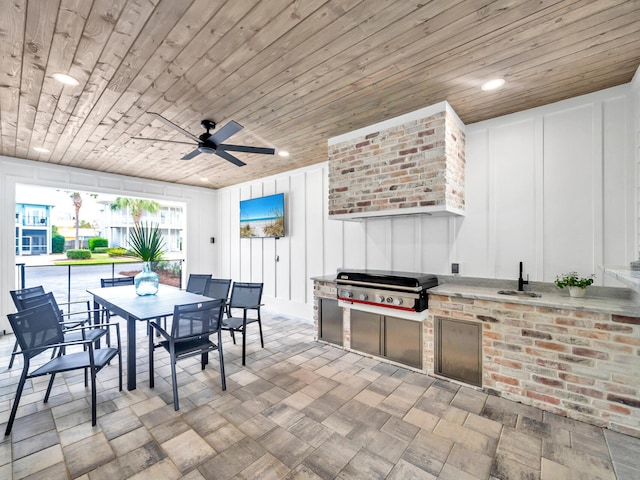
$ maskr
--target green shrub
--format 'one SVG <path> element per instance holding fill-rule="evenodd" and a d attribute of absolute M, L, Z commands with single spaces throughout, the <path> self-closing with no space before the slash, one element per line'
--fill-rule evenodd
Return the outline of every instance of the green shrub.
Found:
<path fill-rule="evenodd" d="M 88 247 L 91 252 L 96 252 L 95 248 L 98 247 L 108 247 L 108 239 L 99 237 L 94 237 L 96 238 L 90 238 L 88 241 Z"/>
<path fill-rule="evenodd" d="M 71 249 L 66 252 L 67 259 L 90 259 L 91 257 L 91 251 L 87 249 Z"/>
<path fill-rule="evenodd" d="M 107 249 L 106 253 L 110 256 L 114 257 L 123 256 L 127 255 L 127 250 L 121 247 L 112 247 Z"/>
<path fill-rule="evenodd" d="M 98 253 L 102 254 L 107 253 L 107 252 L 109 249 L 110 248 L 105 246 L 103 247 L 96 247 L 93 249 L 93 253 Z"/>
<path fill-rule="evenodd" d="M 156 262 L 154 271 L 165 271 L 175 275 L 180 275 L 181 271 L 181 262 L 176 262 L 163 260 Z"/>
<path fill-rule="evenodd" d="M 63 235 L 55 234 L 52 237 L 52 253 L 63 253 L 64 251 L 65 242 L 65 238 Z"/>

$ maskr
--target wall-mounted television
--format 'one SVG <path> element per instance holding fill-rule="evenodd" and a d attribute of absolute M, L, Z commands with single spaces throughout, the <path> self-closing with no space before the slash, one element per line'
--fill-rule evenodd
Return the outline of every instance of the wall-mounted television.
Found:
<path fill-rule="evenodd" d="M 285 236 L 284 197 L 283 193 L 252 199 L 240 201 L 240 237 L 245 238 L 263 238 L 268 237 L 277 238 Z"/>

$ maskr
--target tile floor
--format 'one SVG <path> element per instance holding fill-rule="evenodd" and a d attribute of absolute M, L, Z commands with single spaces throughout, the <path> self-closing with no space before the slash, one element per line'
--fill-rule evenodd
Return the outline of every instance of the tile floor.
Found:
<path fill-rule="evenodd" d="M 98 426 L 90 426 L 90 400 L 81 375 L 73 373 L 56 380 L 49 404 L 42 403 L 46 379 L 28 381 L 12 434 L 0 440 L 0 479 L 191 479 L 381 479 L 504 480 L 533 479 L 640 479 L 640 440 L 561 417 L 451 383 L 426 376 L 313 341 L 313 326 L 299 319 L 264 314 L 265 349 L 260 349 L 256 327 L 249 338 L 247 367 L 241 367 L 240 346 L 234 346 L 225 334 L 224 348 L 228 385 L 225 393 L 221 389 L 216 356 L 203 372 L 196 358 L 179 362 L 180 412 L 173 411 L 168 355 L 159 350 L 156 356 L 156 387 L 148 388 L 147 340 L 142 332 L 139 337 L 138 389 L 131 392 L 117 390 L 117 369 L 114 364 L 98 374 Z M 6 371 L 14 336 L 0 336 L 0 429 L 4 432 L 22 361 Z"/>

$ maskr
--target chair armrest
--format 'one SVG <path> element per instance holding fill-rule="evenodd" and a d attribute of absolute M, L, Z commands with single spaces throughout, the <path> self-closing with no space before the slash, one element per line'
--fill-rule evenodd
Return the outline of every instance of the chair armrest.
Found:
<path fill-rule="evenodd" d="M 18 353 L 27 353 L 33 351 L 39 351 L 43 352 L 49 349 L 54 348 L 70 346 L 77 345 L 93 345 L 93 341 L 84 339 L 82 340 L 78 340 L 49 344 L 45 346 L 41 346 L 28 349 L 22 350 Z"/>
<path fill-rule="evenodd" d="M 148 323 L 150 327 L 157 330 L 165 339 L 169 340 L 172 336 L 158 324 L 152 321 Z"/>
<path fill-rule="evenodd" d="M 62 316 L 67 316 L 85 314 L 96 313 L 105 311 L 107 309 L 101 308 L 97 308 L 99 309 L 90 309 L 81 311 L 73 312 L 61 313 Z"/>
<path fill-rule="evenodd" d="M 227 303 L 227 307 L 230 309 L 242 309 L 246 310 L 251 309 L 257 309 L 264 305 L 264 304 L 251 305 L 245 306 L 235 306 L 228 304 Z"/>

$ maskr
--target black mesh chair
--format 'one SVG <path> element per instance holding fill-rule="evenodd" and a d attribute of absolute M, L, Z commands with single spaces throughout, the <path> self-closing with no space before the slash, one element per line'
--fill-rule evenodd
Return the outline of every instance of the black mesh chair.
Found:
<path fill-rule="evenodd" d="M 76 315 L 75 313 L 67 314 L 63 314 L 57 303 L 53 294 L 50 292 L 45 294 L 22 299 L 20 311 L 45 304 L 49 304 L 53 307 L 56 318 L 63 332 L 64 338 L 64 342 L 77 342 L 86 340 L 95 342 L 108 332 L 101 324 L 96 325 L 91 325 L 88 317 L 79 321 L 74 320 L 70 321 L 64 319 Z M 77 312 L 78 315 L 88 315 L 92 311 L 86 312 Z M 109 343 L 109 336 L 107 336 L 107 343 Z"/>
<path fill-rule="evenodd" d="M 231 285 L 231 279 L 220 279 L 210 278 L 207 282 L 203 295 L 210 298 L 217 299 L 224 299 L 226 303 Z"/>
<path fill-rule="evenodd" d="M 60 314 L 60 321 L 64 323 L 63 316 L 69 317 L 62 328 L 72 328 L 82 326 L 90 321 L 89 314 L 91 313 L 89 301 L 85 301 L 65 302 L 60 305 L 68 306 L 66 315 L 52 295 L 54 305 Z M 21 311 L 25 309 L 42 303 L 49 300 L 47 299 L 41 300 L 36 300 L 46 294 L 42 286 L 38 286 L 17 290 L 9 291 L 17 311 Z M 86 304 L 86 310 L 73 313 L 70 312 L 72 304 Z M 17 354 L 18 343 L 17 338 L 10 359 L 8 369 L 12 368 L 13 363 Z M 78 314 L 87 317 L 74 321 L 69 320 L 72 316 L 77 319 Z"/>
<path fill-rule="evenodd" d="M 222 330 L 229 330 L 235 345 L 235 332 L 242 332 L 242 365 L 246 365 L 246 328 L 248 324 L 257 322 L 259 327 L 261 347 L 264 348 L 263 334 L 262 332 L 260 312 L 263 283 L 234 283 L 231 292 L 231 296 L 227 306 L 227 317 L 223 320 Z M 242 309 L 242 316 L 234 316 L 234 312 L 237 312 Z M 248 313 L 251 311 L 255 312 L 252 314 Z"/>
<path fill-rule="evenodd" d="M 100 280 L 101 284 L 101 288 L 104 288 L 120 286 L 134 285 L 134 277 L 114 277 L 112 278 L 101 278 Z M 106 316 L 106 320 L 109 321 L 111 316 L 113 313 L 105 309 L 104 313 Z"/>
<path fill-rule="evenodd" d="M 208 361 L 208 352 L 218 350 L 222 388 L 226 391 L 226 381 L 224 367 L 221 333 L 221 321 L 224 314 L 225 301 L 222 299 L 183 305 L 175 305 L 171 333 L 166 331 L 155 322 L 150 322 L 150 327 L 158 332 L 165 339 L 154 346 L 153 335 L 149 335 L 149 361 L 150 387 L 154 388 L 154 348 L 163 347 L 168 351 L 170 356 L 173 390 L 174 410 L 179 410 L 176 369 L 176 362 L 181 359 L 201 355 L 201 367 L 203 371 Z M 210 340 L 211 334 L 217 334 L 217 344 Z"/>
<path fill-rule="evenodd" d="M 120 335 L 119 325 L 110 325 L 116 329 L 117 347 L 94 349 L 93 340 L 83 340 L 67 341 L 68 333 L 64 333 L 58 319 L 59 311 L 50 303 L 45 303 L 7 316 L 18 341 L 24 360 L 23 370 L 18 385 L 15 398 L 7 425 L 5 435 L 10 434 L 26 380 L 32 378 L 45 375 L 51 375 L 44 399 L 44 404 L 48 401 L 56 374 L 72 370 L 83 369 L 89 371 L 91 380 L 92 417 L 92 425 L 96 426 L 96 374 L 113 359 L 117 356 L 119 367 L 119 390 L 122 391 L 122 373 Z M 31 359 L 50 349 L 57 349 L 57 356 L 30 372 Z M 66 346 L 79 345 L 85 347 L 82 351 L 71 353 L 66 353 Z M 82 331 L 90 327 L 77 327 Z M 85 387 L 88 379 L 85 375 Z M 86 336 L 80 333 L 80 338 Z"/>
<path fill-rule="evenodd" d="M 205 288 L 207 283 L 207 280 L 211 278 L 211 274 L 190 274 L 188 280 L 186 290 L 187 292 L 199 294 L 203 294 Z"/>
<path fill-rule="evenodd" d="M 130 285 L 134 285 L 134 277 L 116 277 L 112 278 L 101 278 L 101 288 L 110 287 Z"/>
<path fill-rule="evenodd" d="M 22 299 L 41 295 L 45 293 L 43 286 L 37 286 L 18 290 L 10 291 L 11 296 L 15 306 L 18 311 L 23 310 L 20 307 Z M 12 368 L 19 345 L 17 339 L 16 339 L 11 355 L 9 364 L 8 369 Z"/>

